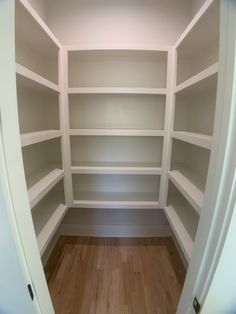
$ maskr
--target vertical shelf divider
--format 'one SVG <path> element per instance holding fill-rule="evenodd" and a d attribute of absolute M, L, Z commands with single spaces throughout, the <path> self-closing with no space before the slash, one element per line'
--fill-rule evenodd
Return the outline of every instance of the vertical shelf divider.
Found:
<path fill-rule="evenodd" d="M 65 200 L 68 208 L 73 202 L 72 176 L 71 171 L 71 151 L 70 146 L 69 123 L 69 109 L 68 92 L 67 94 L 68 86 L 68 53 L 65 47 L 61 47 L 59 54 L 59 75 L 60 97 L 59 101 L 60 107 L 60 124 L 62 132 L 62 138 L 61 142 L 62 156 L 63 168 L 65 172 L 64 180 Z"/>
<path fill-rule="evenodd" d="M 174 118 L 175 104 L 175 96 L 174 92 L 176 84 L 177 62 L 177 50 L 174 48 L 170 48 L 168 52 L 167 69 L 167 91 L 165 112 L 164 135 L 163 149 L 162 158 L 162 171 L 160 187 L 160 205 L 163 209 L 165 207 L 167 202 L 168 184 L 168 172 L 170 168 L 171 156 L 172 146 L 172 142 L 171 133 L 173 129 Z"/>

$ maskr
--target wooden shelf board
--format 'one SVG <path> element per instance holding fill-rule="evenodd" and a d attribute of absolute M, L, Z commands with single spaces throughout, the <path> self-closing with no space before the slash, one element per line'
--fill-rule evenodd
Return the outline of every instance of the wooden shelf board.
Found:
<path fill-rule="evenodd" d="M 193 246 L 193 241 L 187 231 L 181 220 L 176 212 L 174 207 L 171 205 L 164 208 L 164 211 L 173 231 L 180 246 L 182 250 L 187 261 L 189 262 L 191 257 Z"/>
<path fill-rule="evenodd" d="M 82 193 L 74 192 L 74 198 L 73 207 L 88 208 L 133 208 L 131 209 L 141 208 L 145 209 L 150 208 L 154 208 L 158 209 L 160 206 L 158 200 L 158 193 L 138 193 L 106 192 L 93 192 L 89 193 L 83 192 Z"/>
<path fill-rule="evenodd" d="M 31 42 L 32 40 L 32 45 L 37 45 L 40 49 L 44 49 L 46 44 L 46 48 L 48 48 L 49 44 L 51 46 L 55 46 L 59 49 L 61 47 L 61 43 L 59 41 L 42 19 L 27 0 L 18 0 L 17 3 L 21 5 L 22 9 L 26 12 L 20 12 L 21 15 L 17 18 L 23 20 L 23 24 L 27 18 L 27 26 L 30 31 L 27 35 L 30 36 Z M 22 32 L 22 29 L 18 23 L 16 29 L 19 33 L 23 33 L 24 36 L 26 32 Z M 16 6 L 16 16 L 18 13 L 17 9 L 18 11 L 19 6 Z M 36 38 L 32 39 L 33 35 Z M 32 37 L 30 33 L 34 34 L 32 35 Z M 34 30 L 34 32 L 31 31 Z"/>
<path fill-rule="evenodd" d="M 41 131 L 25 133 L 21 134 L 21 146 L 23 147 L 34 144 L 38 143 L 52 139 L 62 136 L 62 131 L 58 130 L 45 130 Z"/>
<path fill-rule="evenodd" d="M 190 143 L 207 149 L 211 149 L 212 141 L 212 136 L 201 134 L 191 132 L 179 131 L 175 131 L 171 133 L 172 138 L 173 138 Z"/>
<path fill-rule="evenodd" d="M 72 165 L 71 170 L 73 174 L 132 174 L 153 175 L 161 175 L 161 167 L 160 163 L 143 163 L 133 162 L 135 163 L 129 162 L 83 162 L 79 163 L 72 163 Z"/>
<path fill-rule="evenodd" d="M 42 256 L 47 247 L 49 243 L 56 231 L 58 227 L 65 215 L 67 211 L 67 206 L 63 204 L 59 204 L 52 215 L 46 223 L 45 225 L 37 237 L 38 247 L 39 247 L 40 255 Z"/>
<path fill-rule="evenodd" d="M 142 94 L 153 95 L 151 94 L 158 95 L 166 95 L 167 93 L 167 89 L 165 88 L 129 88 L 123 87 L 125 88 L 119 87 L 95 87 L 79 88 L 73 87 L 75 88 L 68 88 L 68 93 L 71 94 Z"/>
<path fill-rule="evenodd" d="M 59 92 L 59 86 L 52 82 L 48 80 L 36 73 L 17 63 L 16 64 L 16 72 L 18 80 L 20 80 L 20 77 L 18 76 L 22 76 L 24 79 L 24 80 L 23 84 L 27 85 L 26 79 L 29 80 L 33 81 L 35 83 L 43 86 L 56 92 Z M 28 85 L 31 86 L 33 85 L 29 82 Z"/>
<path fill-rule="evenodd" d="M 130 174 L 139 175 L 137 174 L 144 175 L 161 175 L 161 168 L 155 167 L 118 167 L 120 166 L 115 167 L 103 166 L 105 167 L 79 166 L 72 166 L 71 170 L 73 175 L 74 174 Z"/>
<path fill-rule="evenodd" d="M 174 184 L 177 188 L 184 196 L 198 213 L 199 213 L 200 215 L 203 204 L 204 197 L 204 193 L 191 181 L 186 177 L 183 173 L 187 171 L 187 170 L 182 171 L 182 172 L 178 170 L 171 170 L 173 171 L 169 171 L 168 176 L 169 178 Z"/>
<path fill-rule="evenodd" d="M 164 136 L 164 130 L 144 130 L 146 129 L 141 130 L 123 129 L 70 129 L 70 135 L 73 136 Z"/>
<path fill-rule="evenodd" d="M 64 170 L 60 169 L 54 169 L 48 173 L 42 178 L 28 189 L 28 193 L 30 205 L 31 208 L 33 208 L 52 188 L 63 178 L 64 174 Z"/>
<path fill-rule="evenodd" d="M 216 9 L 217 4 L 215 0 L 206 0 L 205 2 L 191 21 L 178 39 L 174 46 L 175 49 L 179 48 L 182 45 L 191 37 L 191 44 L 194 40 L 195 44 L 199 46 L 199 41 L 209 42 L 209 40 L 215 39 L 216 35 L 217 28 L 215 23 L 218 23 L 217 18 L 217 7 Z M 191 50 L 195 48 L 192 44 Z M 210 14 L 211 18 L 208 18 Z M 208 22 L 211 21 L 211 23 Z"/>
<path fill-rule="evenodd" d="M 207 89 L 209 85 L 213 85 L 217 78 L 218 68 L 218 63 L 214 63 L 214 64 L 210 66 L 202 71 L 183 82 L 176 86 L 175 91 L 175 93 L 181 93 L 185 92 L 185 94 L 187 89 L 188 89 L 193 92 L 193 87 L 195 87 L 195 88 L 195 92 L 197 88 L 200 92 L 202 86 L 202 89 Z M 200 87 L 200 89 L 198 84 L 202 83 Z M 212 76 L 212 79 L 208 79 L 211 78 Z"/>
<path fill-rule="evenodd" d="M 88 47 L 77 45 L 66 45 L 63 47 L 65 47 L 67 51 L 78 51 L 76 52 L 85 51 L 121 51 L 140 52 L 168 52 L 172 46 L 165 45 L 149 47 L 150 48 L 138 46 L 140 47 L 131 46 L 129 48 L 126 44 L 123 48 L 119 44 L 119 47 L 105 46 L 99 46 L 101 47 L 95 46 L 97 47 L 87 46 Z"/>

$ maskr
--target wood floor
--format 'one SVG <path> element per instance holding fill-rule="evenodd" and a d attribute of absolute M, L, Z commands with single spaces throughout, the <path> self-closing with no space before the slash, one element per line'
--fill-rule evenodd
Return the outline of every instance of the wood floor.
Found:
<path fill-rule="evenodd" d="M 59 240 L 45 268 L 46 275 L 56 314 L 155 314 L 175 314 L 185 276 L 185 270 L 171 238 L 105 238 L 83 237 L 68 237 L 62 236 Z"/>

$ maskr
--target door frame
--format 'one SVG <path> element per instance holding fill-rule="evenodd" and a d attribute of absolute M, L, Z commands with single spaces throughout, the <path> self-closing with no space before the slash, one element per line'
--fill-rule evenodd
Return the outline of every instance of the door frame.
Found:
<path fill-rule="evenodd" d="M 206 187 L 206 194 L 200 218 L 199 224 L 191 260 L 177 312 L 177 314 L 191 314 L 195 313 L 192 305 L 195 295 L 201 304 L 204 303 L 216 270 L 222 251 L 234 209 L 233 205 L 236 198 L 234 186 L 236 177 L 235 173 L 236 161 L 236 57 L 236 4 L 235 0 L 220 0 L 220 39 L 219 66 L 216 107 L 215 123 L 212 149 L 210 161 L 209 172 Z"/>
<path fill-rule="evenodd" d="M 8 193 L 10 197 L 6 198 L 8 215 L 14 230 L 14 237 L 18 254 L 20 259 L 21 267 L 25 276 L 26 286 L 29 282 L 33 288 L 34 298 L 35 313 L 49 314 L 53 314 L 54 312 L 46 281 L 42 265 L 36 238 L 29 204 L 22 157 L 18 118 L 16 83 L 15 60 L 15 0 L 0 0 L 0 101 L 0 120 L 2 148 L 4 156 L 5 170 L 6 175 L 5 182 L 8 187 Z"/>

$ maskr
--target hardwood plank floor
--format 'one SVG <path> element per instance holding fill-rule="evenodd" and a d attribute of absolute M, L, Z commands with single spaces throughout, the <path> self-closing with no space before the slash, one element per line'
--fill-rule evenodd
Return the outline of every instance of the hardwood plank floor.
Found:
<path fill-rule="evenodd" d="M 45 273 L 56 314 L 155 314 L 175 314 L 185 277 L 185 269 L 171 238 L 105 238 L 61 236 L 45 268 Z"/>

